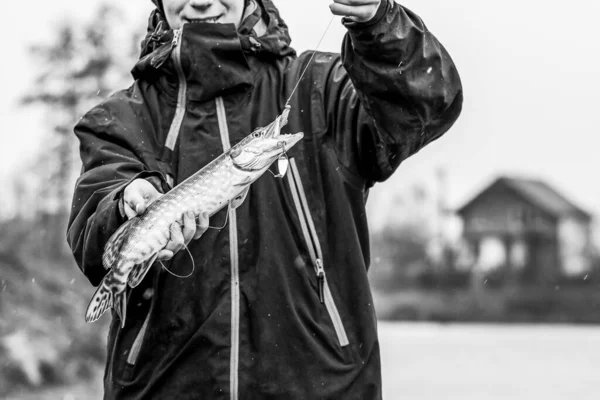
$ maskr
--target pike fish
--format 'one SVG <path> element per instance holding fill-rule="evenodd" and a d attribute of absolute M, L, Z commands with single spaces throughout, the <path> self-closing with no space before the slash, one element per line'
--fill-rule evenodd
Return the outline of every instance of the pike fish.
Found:
<path fill-rule="evenodd" d="M 290 107 L 286 106 L 283 112 L 268 126 L 257 129 L 207 165 L 152 203 L 143 214 L 129 219 L 111 236 L 105 246 L 102 260 L 104 268 L 109 270 L 91 299 L 85 317 L 86 322 L 96 321 L 108 309 L 112 307 L 118 315 L 123 328 L 126 317 L 126 286 L 133 288 L 139 285 L 156 259 L 158 254 L 166 245 L 169 237 L 169 227 L 175 222 L 182 223 L 184 213 L 191 211 L 196 216 L 206 212 L 210 217 L 226 206 L 235 209 L 244 201 L 251 185 L 277 160 L 279 160 L 279 177 L 283 176 L 287 167 L 287 151 L 302 139 L 304 133 L 281 134 L 280 130 L 287 122 Z"/>

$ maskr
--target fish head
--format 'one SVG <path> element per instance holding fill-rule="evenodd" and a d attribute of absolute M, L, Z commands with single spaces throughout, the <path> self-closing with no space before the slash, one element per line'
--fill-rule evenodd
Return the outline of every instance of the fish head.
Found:
<path fill-rule="evenodd" d="M 289 112 L 289 105 L 281 115 L 276 118 L 273 122 L 266 127 L 257 129 L 233 147 L 230 154 L 234 165 L 238 168 L 243 170 L 256 172 L 264 170 L 280 157 L 285 156 L 287 151 L 301 140 L 304 136 L 302 132 L 289 134 L 283 134 L 279 131 L 287 122 L 287 116 Z"/>

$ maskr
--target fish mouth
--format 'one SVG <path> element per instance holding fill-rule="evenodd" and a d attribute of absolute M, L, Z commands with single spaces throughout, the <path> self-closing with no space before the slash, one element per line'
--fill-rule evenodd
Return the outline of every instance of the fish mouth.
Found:
<path fill-rule="evenodd" d="M 230 155 L 236 168 L 246 171 L 258 171 L 269 167 L 274 161 L 283 156 L 287 158 L 287 152 L 305 136 L 302 132 L 281 134 L 281 128 L 288 123 L 287 118 L 291 107 L 287 105 L 283 112 L 270 124 L 266 127 L 255 131 L 234 148 Z"/>
<path fill-rule="evenodd" d="M 280 132 L 282 127 L 286 125 L 288 121 L 288 116 L 291 108 L 288 104 L 284 109 L 280 115 L 268 126 L 264 130 L 264 137 L 269 138 L 276 138 L 281 135 Z"/>
<path fill-rule="evenodd" d="M 276 145 L 271 148 L 270 151 L 266 152 L 269 161 L 268 162 L 269 165 L 276 160 L 281 157 L 288 158 L 287 152 L 305 136 L 301 131 L 297 133 L 283 134 L 275 135 L 273 139 L 277 140 Z"/>
<path fill-rule="evenodd" d="M 275 135 L 274 138 L 278 140 L 277 146 L 281 148 L 283 154 L 289 149 L 299 142 L 305 135 L 301 132 L 296 133 L 284 134 Z"/>
<path fill-rule="evenodd" d="M 278 141 L 275 147 L 271 149 L 270 154 L 272 161 L 283 155 L 287 156 L 287 151 L 301 140 L 304 136 L 303 132 L 283 134 L 281 132 L 281 128 L 287 124 L 291 106 L 287 105 L 282 112 L 268 128 L 267 132 L 265 132 L 265 137 L 276 140 Z"/>
<path fill-rule="evenodd" d="M 304 137 L 303 132 L 298 133 L 274 135 L 265 140 L 271 142 L 269 145 L 260 147 L 248 147 L 231 155 L 235 167 L 245 171 L 259 171 L 267 168 L 276 160 L 281 157 L 287 158 L 287 152 Z"/>
<path fill-rule="evenodd" d="M 276 129 L 273 130 L 273 137 L 279 141 L 278 145 L 284 146 L 283 153 L 290 148 L 299 142 L 304 136 L 302 132 L 286 134 L 281 134 L 280 132 L 281 128 L 287 124 L 288 120 L 288 116 L 291 110 L 291 106 L 287 105 L 283 111 L 280 116 L 278 116 L 275 122 L 276 124 Z"/>
<path fill-rule="evenodd" d="M 284 154 L 290 148 L 299 142 L 304 136 L 303 132 L 283 134 L 281 132 L 281 128 L 287 124 L 291 106 L 287 105 L 282 112 L 266 129 L 263 135 L 267 138 L 277 140 L 277 146 L 271 150 L 279 155 Z"/>

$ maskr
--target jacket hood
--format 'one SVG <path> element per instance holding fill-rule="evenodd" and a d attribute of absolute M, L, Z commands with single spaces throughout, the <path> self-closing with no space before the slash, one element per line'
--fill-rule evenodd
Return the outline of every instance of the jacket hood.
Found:
<path fill-rule="evenodd" d="M 291 41 L 286 23 L 281 18 L 278 10 L 271 0 L 247 0 L 247 8 L 242 23 L 233 34 L 237 36 L 243 52 L 253 54 L 259 57 L 276 58 L 290 56 L 295 56 L 295 52 L 290 46 Z M 151 0 L 157 7 L 149 16 L 146 36 L 142 42 L 140 58 L 134 67 L 132 73 L 135 79 L 146 78 L 157 74 L 166 62 L 172 50 L 173 31 L 169 26 L 162 9 L 162 2 L 158 0 Z M 256 6 L 249 9 L 248 3 L 255 3 Z M 217 31 L 223 31 L 222 27 L 215 27 Z"/>
<path fill-rule="evenodd" d="M 164 9 L 162 5 L 162 1 L 160 0 L 152 0 L 152 2 L 157 8 L 158 9 L 163 13 L 164 13 Z"/>

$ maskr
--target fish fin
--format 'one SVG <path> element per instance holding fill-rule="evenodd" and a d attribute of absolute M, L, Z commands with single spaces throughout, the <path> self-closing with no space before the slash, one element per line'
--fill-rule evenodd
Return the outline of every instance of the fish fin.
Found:
<path fill-rule="evenodd" d="M 123 291 L 115 295 L 113 308 L 114 308 L 121 321 L 121 328 L 123 328 L 125 324 L 126 312 L 126 290 L 123 290 Z"/>
<path fill-rule="evenodd" d="M 113 298 L 112 293 L 107 282 L 107 277 L 104 278 L 92 297 L 88 305 L 85 317 L 85 321 L 89 323 L 98 320 L 106 310 L 112 307 L 113 302 Z M 113 272 L 109 272 L 110 275 Z"/>
<path fill-rule="evenodd" d="M 242 152 L 243 151 L 242 148 L 235 146 L 231 149 L 230 154 L 230 156 L 232 160 L 235 160 Z"/>
<path fill-rule="evenodd" d="M 252 183 L 253 181 L 254 180 L 250 177 L 248 176 L 244 178 L 244 180 L 239 183 L 232 185 L 236 187 L 242 186 L 246 186 Z"/>
<path fill-rule="evenodd" d="M 250 186 L 248 186 L 237 196 L 233 199 L 231 200 L 230 205 L 230 209 L 233 210 L 237 209 L 244 201 L 246 198 L 250 188 Z"/>
<path fill-rule="evenodd" d="M 131 218 L 120 226 L 113 234 L 109 239 L 105 245 L 102 260 L 103 265 L 105 269 L 109 269 L 113 266 L 117 259 L 121 248 L 125 238 L 134 222 L 135 218 Z"/>
<path fill-rule="evenodd" d="M 146 275 L 150 268 L 156 260 L 159 254 L 157 253 L 144 262 L 139 264 L 136 264 L 129 274 L 128 284 L 131 288 L 135 288 L 139 285 Z"/>

